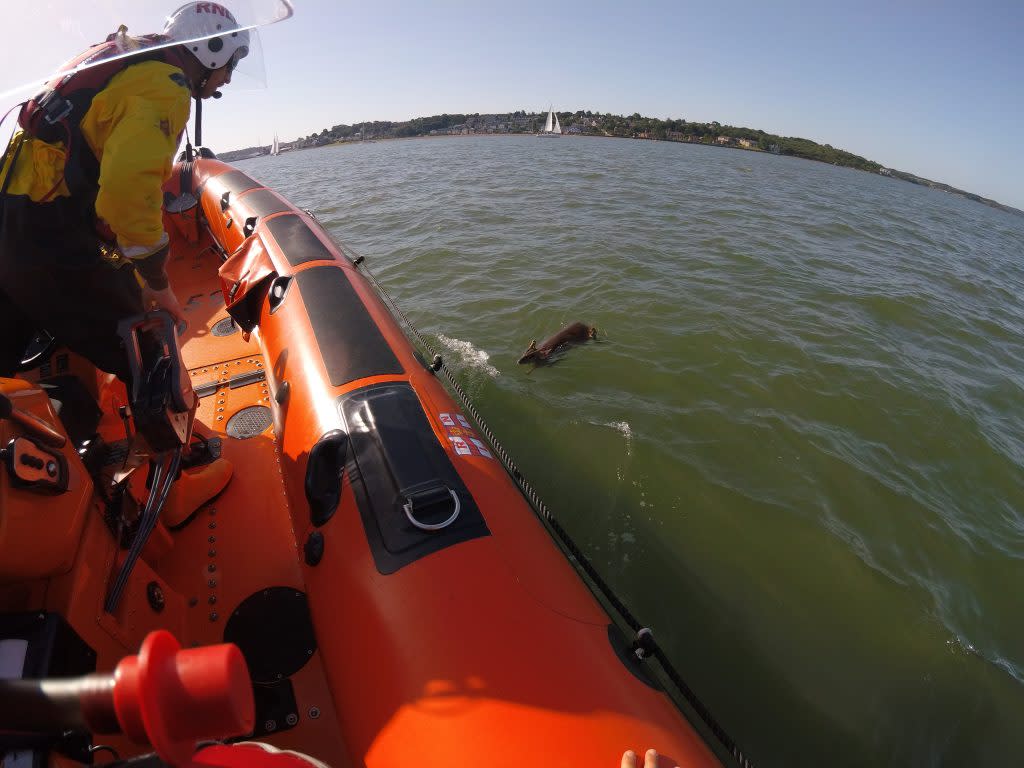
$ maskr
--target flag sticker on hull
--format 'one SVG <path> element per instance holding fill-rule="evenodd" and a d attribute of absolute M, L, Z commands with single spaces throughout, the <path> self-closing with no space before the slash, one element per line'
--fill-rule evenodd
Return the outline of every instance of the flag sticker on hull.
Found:
<path fill-rule="evenodd" d="M 471 442 L 481 455 L 487 458 L 494 458 L 483 442 L 476 438 L 470 438 Z"/>
<path fill-rule="evenodd" d="M 449 413 L 445 412 L 439 414 L 439 419 L 444 428 L 445 433 L 451 443 L 456 454 L 464 456 L 478 456 L 490 459 L 494 458 L 492 453 L 484 442 L 478 438 L 467 418 L 461 413 Z"/>

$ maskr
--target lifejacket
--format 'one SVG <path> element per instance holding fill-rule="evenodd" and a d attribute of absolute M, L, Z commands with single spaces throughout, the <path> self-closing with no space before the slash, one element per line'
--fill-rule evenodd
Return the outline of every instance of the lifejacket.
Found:
<path fill-rule="evenodd" d="M 121 52 L 124 28 L 108 36 L 105 41 L 91 47 L 62 66 L 60 73 L 37 95 L 25 103 L 19 113 L 18 122 L 25 134 L 49 143 L 65 141 L 66 153 L 63 179 L 72 195 L 86 194 L 94 198 L 97 190 L 100 170 L 99 161 L 83 137 L 80 124 L 87 113 L 95 96 L 103 90 L 116 75 L 131 66 L 146 61 L 160 61 L 184 70 L 184 61 L 176 46 L 142 50 L 138 53 L 102 61 Z M 145 35 L 138 39 L 146 43 L 167 42 L 163 35 Z M 85 69 L 67 72 L 94 61 L 100 62 Z M 59 182 L 44 200 L 49 198 L 59 186 Z"/>

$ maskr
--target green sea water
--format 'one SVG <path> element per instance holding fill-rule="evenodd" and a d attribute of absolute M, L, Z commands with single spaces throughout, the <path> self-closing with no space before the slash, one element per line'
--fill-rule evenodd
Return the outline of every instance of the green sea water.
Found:
<path fill-rule="evenodd" d="M 688 683 L 757 766 L 970 766 L 1018 764 L 1024 751 L 1024 335 L 1024 219 L 955 196 L 864 173 L 786 157 L 690 145 L 590 138 L 461 137 L 345 145 L 243 161 L 237 165 L 315 214 L 336 239 L 357 249 L 401 308 L 440 351 L 523 473 L 632 610 L 654 632 Z M 515 362 L 528 343 L 577 320 L 598 326 L 600 338 L 533 372 Z"/>

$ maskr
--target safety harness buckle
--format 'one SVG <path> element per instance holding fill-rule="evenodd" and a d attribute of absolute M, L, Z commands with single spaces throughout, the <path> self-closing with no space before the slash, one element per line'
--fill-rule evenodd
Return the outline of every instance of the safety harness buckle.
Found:
<path fill-rule="evenodd" d="M 69 99 L 63 98 L 56 90 L 50 89 L 37 103 L 38 107 L 45 121 L 50 125 L 54 125 L 62 121 L 70 115 L 73 109 L 73 104 Z"/>

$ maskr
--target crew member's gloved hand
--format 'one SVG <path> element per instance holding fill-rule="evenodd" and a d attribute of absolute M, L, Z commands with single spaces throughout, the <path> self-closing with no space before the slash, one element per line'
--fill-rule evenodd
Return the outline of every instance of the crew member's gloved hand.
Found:
<path fill-rule="evenodd" d="M 182 331 L 186 325 L 184 311 L 173 291 L 170 287 L 165 268 L 169 253 L 169 238 L 164 232 L 159 241 L 151 246 L 119 244 L 119 249 L 123 255 L 131 261 L 143 282 L 142 300 L 146 311 L 154 308 L 166 310 L 174 319 L 175 323 Z"/>
<path fill-rule="evenodd" d="M 166 286 L 163 290 L 155 290 L 149 285 L 143 287 L 142 295 L 144 306 L 147 311 L 151 309 L 164 309 L 173 317 L 175 324 L 181 333 L 188 325 L 184 315 L 184 311 L 173 291 L 167 283 L 166 275 L 163 275 L 163 281 Z"/>

